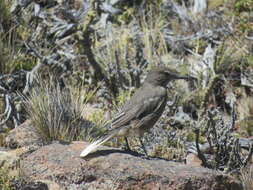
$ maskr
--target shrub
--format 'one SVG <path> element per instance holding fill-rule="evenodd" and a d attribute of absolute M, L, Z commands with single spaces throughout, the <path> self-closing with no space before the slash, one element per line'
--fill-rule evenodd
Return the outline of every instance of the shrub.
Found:
<path fill-rule="evenodd" d="M 252 0 L 239 0 L 235 3 L 234 7 L 237 12 L 248 11 L 249 11 L 249 12 L 253 10 L 253 4 Z"/>

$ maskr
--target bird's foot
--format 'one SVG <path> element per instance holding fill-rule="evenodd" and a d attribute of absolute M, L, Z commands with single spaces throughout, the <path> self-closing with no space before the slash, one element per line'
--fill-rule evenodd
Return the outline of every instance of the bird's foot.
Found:
<path fill-rule="evenodd" d="M 144 146 L 143 142 L 141 138 L 139 138 L 139 141 L 141 145 L 142 150 L 144 151 L 145 157 L 149 158 L 147 157 L 149 157 L 145 146 Z"/>
<path fill-rule="evenodd" d="M 142 159 L 151 160 L 151 157 L 150 156 L 146 154 L 143 154 L 140 156 Z"/>
<path fill-rule="evenodd" d="M 129 143 L 127 137 L 123 138 L 125 139 L 125 145 L 123 146 L 123 150 L 130 152 L 132 151 L 130 148 Z"/>

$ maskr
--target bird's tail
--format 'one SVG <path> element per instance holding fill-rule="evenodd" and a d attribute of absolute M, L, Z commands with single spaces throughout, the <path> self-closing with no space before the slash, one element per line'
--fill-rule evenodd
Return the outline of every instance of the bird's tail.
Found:
<path fill-rule="evenodd" d="M 87 147 L 81 152 L 80 157 L 84 157 L 88 155 L 90 153 L 95 150 L 101 145 L 109 140 L 115 136 L 115 135 L 114 131 L 113 133 L 108 134 L 101 137 L 97 140 L 91 144 Z"/>

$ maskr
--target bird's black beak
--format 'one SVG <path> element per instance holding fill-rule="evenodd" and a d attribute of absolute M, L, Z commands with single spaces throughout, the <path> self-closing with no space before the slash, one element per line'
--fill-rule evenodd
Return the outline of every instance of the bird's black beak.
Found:
<path fill-rule="evenodd" d="M 178 79 L 191 80 L 195 80 L 197 79 L 189 75 L 184 75 L 177 73 L 171 73 L 169 74 L 173 77 L 171 78 Z"/>
<path fill-rule="evenodd" d="M 186 76 L 178 74 L 174 74 L 173 77 L 173 78 L 178 79 L 183 79 L 187 80 L 188 78 L 188 76 Z"/>
<path fill-rule="evenodd" d="M 182 75 L 176 74 L 175 77 L 175 79 L 179 79 L 190 80 L 197 80 L 197 79 L 189 75 Z"/>

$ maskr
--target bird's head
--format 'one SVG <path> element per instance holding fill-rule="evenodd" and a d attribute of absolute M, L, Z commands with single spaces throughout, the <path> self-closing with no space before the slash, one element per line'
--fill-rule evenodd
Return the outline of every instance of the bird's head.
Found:
<path fill-rule="evenodd" d="M 184 79 L 188 80 L 192 77 L 188 77 L 190 76 L 180 74 L 180 72 L 176 70 L 178 69 L 173 68 L 169 68 L 164 66 L 155 66 L 157 67 L 153 67 L 150 72 L 149 72 L 145 81 L 146 82 L 156 85 L 162 86 L 166 87 L 169 81 L 179 79 Z"/>

